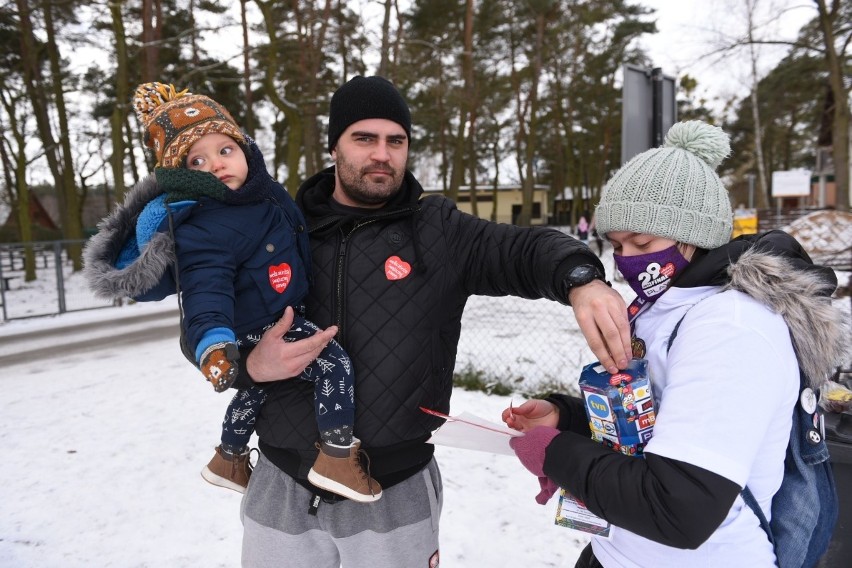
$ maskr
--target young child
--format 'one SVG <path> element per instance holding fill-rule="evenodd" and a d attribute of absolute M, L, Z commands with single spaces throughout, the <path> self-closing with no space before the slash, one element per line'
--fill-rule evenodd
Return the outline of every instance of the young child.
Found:
<path fill-rule="evenodd" d="M 126 200 L 123 211 L 110 216 L 131 216 L 144 203 L 135 220 L 135 236 L 131 234 L 115 257 L 114 271 L 105 276 L 104 260 L 108 260 L 117 235 L 106 220 L 87 253 L 87 269 L 96 291 L 113 290 L 103 279 L 140 279 L 152 287 L 170 266 L 155 251 L 168 248 L 168 241 L 174 239 L 173 276 L 181 308 L 182 348 L 218 393 L 227 390 L 238 375 L 239 346 L 250 346 L 291 307 L 295 309 L 294 323 L 284 339 L 292 341 L 313 335 L 319 328 L 300 316 L 311 270 L 305 222 L 291 197 L 267 172 L 258 147 L 244 135 L 226 109 L 208 97 L 175 90 L 174 86 L 153 82 L 138 86 L 132 103 L 145 129 L 145 143 L 156 152 L 155 187 L 143 186 Z M 354 383 L 350 359 L 334 339 L 298 377 L 315 383 L 315 407 L 320 439 L 318 457 L 307 478 L 316 486 L 359 502 L 371 502 L 381 498 L 381 487 L 363 471 L 359 461 L 360 441 L 353 437 L 354 413 Z M 230 403 L 223 422 L 221 443 L 201 475 L 212 484 L 244 492 L 251 472 L 248 443 L 266 393 L 255 387 L 238 391 Z M 135 298 L 152 299 L 164 296 L 139 284 L 129 284 Z"/>

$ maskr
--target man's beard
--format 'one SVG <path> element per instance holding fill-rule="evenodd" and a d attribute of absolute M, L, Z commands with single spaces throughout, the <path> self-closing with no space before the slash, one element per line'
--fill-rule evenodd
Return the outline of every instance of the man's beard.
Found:
<path fill-rule="evenodd" d="M 397 170 L 386 164 L 372 164 L 363 168 L 359 168 L 347 160 L 338 148 L 337 153 L 336 169 L 340 186 L 343 192 L 352 202 L 364 207 L 382 205 L 398 192 L 401 186 L 405 169 Z M 369 171 L 380 171 L 390 175 L 383 177 L 384 182 L 374 182 L 369 180 Z"/>

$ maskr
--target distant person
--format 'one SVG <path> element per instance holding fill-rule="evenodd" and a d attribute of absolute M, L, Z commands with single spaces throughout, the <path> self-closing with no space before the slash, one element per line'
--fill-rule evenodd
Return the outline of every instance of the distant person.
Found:
<path fill-rule="evenodd" d="M 768 519 L 772 499 L 782 481 L 794 407 L 800 400 L 800 364 L 811 381 L 810 389 L 819 390 L 849 341 L 842 329 L 842 315 L 832 308 L 829 298 L 837 283 L 832 270 L 814 265 L 798 243 L 781 231 L 731 241 L 732 213 L 726 189 L 714 170 L 730 151 L 728 136 L 720 129 L 696 120 L 673 125 L 663 146 L 636 155 L 616 173 L 604 189 L 596 211 L 597 227 L 613 246 L 617 266 L 637 296 L 628 308 L 633 330 L 634 357 L 647 358 L 657 418 L 642 459 L 616 452 L 593 439 L 581 398 L 559 394 L 503 411 L 504 422 L 526 433 L 510 442 L 523 463 L 539 478 L 542 491 L 536 500 L 543 503 L 561 486 L 613 526 L 609 538 L 593 536 L 575 568 L 615 567 L 776 566 L 774 550 L 755 513 L 744 503 L 741 493 L 747 486 Z M 815 396 L 808 412 L 818 422 Z"/>
<path fill-rule="evenodd" d="M 577 229 L 578 238 L 584 242 L 588 242 L 588 237 L 589 225 L 586 214 L 582 214 L 578 220 Z"/>
<path fill-rule="evenodd" d="M 137 270 L 147 279 L 138 289 L 147 293 L 173 263 L 181 308 L 181 328 L 190 357 L 218 393 L 230 389 L 238 373 L 241 346 L 250 349 L 275 322 L 288 342 L 312 337 L 324 349 L 297 375 L 312 385 L 314 417 L 310 425 L 319 430 L 318 453 L 307 477 L 315 486 L 359 502 L 375 501 L 381 497 L 381 486 L 364 472 L 358 459 L 361 444 L 354 436 L 355 396 L 352 366 L 348 356 L 332 337 L 336 328 L 323 332 L 301 315 L 309 281 L 310 259 L 304 219 L 289 194 L 268 173 L 258 147 L 244 135 L 226 109 L 208 97 L 177 90 L 172 86 L 154 82 L 138 86 L 133 102 L 145 130 L 145 142 L 156 154 L 155 180 L 134 189 L 122 209 L 112 215 L 89 248 L 87 267 L 94 289 L 112 294 L 104 278 L 118 278 L 124 286 Z M 267 397 L 264 389 L 248 385 L 234 395 L 223 422 L 221 443 L 201 475 L 212 484 L 244 492 L 250 478 L 249 442 L 258 412 Z M 124 232 L 110 231 L 111 221 L 132 213 L 141 205 L 134 238 L 124 244 L 116 259 L 114 253 Z M 156 243 L 152 237 L 157 231 L 162 231 Z M 161 255 L 154 267 L 151 256 Z"/>

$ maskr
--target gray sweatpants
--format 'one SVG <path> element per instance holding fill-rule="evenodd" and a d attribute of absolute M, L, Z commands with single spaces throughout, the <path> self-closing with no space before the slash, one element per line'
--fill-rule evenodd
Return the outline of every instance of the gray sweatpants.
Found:
<path fill-rule="evenodd" d="M 348 500 L 332 503 L 321 502 L 316 515 L 308 514 L 312 494 L 261 455 L 242 501 L 241 514 L 244 530 L 242 549 L 242 568 L 349 568 L 432 568 L 438 566 L 438 526 L 442 503 L 442 483 L 437 463 L 434 458 L 425 469 L 403 482 L 383 490 L 382 498 L 372 503 L 359 503 Z"/>

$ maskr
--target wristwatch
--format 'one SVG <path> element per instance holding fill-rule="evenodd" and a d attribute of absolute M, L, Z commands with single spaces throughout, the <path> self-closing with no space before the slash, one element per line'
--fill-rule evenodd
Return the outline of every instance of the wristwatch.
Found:
<path fill-rule="evenodd" d="M 598 268 L 593 265 L 587 264 L 579 265 L 570 270 L 565 280 L 569 292 L 572 288 L 585 285 L 596 279 L 606 282 L 605 277 Z"/>

